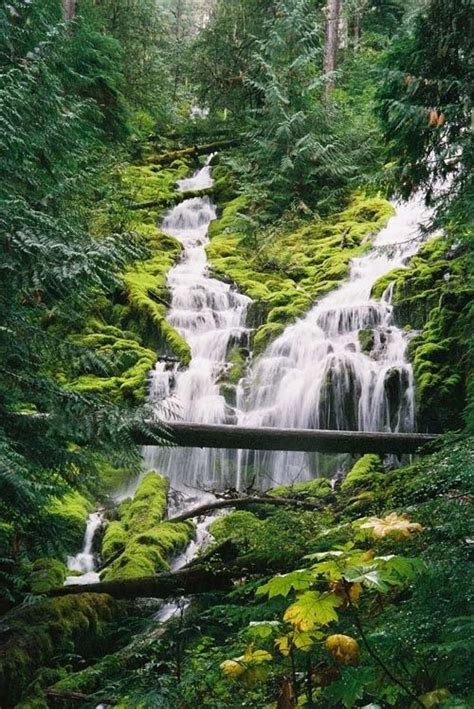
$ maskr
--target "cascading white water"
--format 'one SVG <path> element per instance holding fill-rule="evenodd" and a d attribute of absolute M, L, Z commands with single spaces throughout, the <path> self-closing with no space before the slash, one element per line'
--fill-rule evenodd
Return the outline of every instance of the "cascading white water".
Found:
<path fill-rule="evenodd" d="M 200 423 L 231 423 L 236 421 L 236 412 L 226 404 L 224 397 L 220 394 L 218 380 L 225 367 L 227 353 L 232 345 L 248 339 L 249 330 L 245 328 L 246 311 L 251 299 L 238 293 L 229 285 L 208 276 L 205 247 L 208 242 L 209 223 L 216 217 L 215 209 L 207 197 L 187 199 L 171 210 L 164 219 L 162 230 L 180 240 L 184 248 L 181 260 L 168 274 L 168 284 L 171 295 L 171 306 L 167 319 L 190 344 L 192 359 L 189 367 L 184 370 L 165 362 L 158 362 L 151 376 L 150 399 L 158 404 L 160 418 L 169 419 L 175 415 L 185 420 Z M 159 449 L 149 446 L 144 453 L 146 467 L 156 469 L 169 477 L 173 488 L 189 487 L 198 488 L 206 484 L 223 485 L 227 468 L 227 451 L 195 449 Z M 201 189 L 212 186 L 211 166 L 207 164 L 192 177 L 179 181 L 178 186 L 181 191 Z"/>
<path fill-rule="evenodd" d="M 65 585 L 93 583 L 100 580 L 99 574 L 95 572 L 96 562 L 93 552 L 93 546 L 94 538 L 96 533 L 103 523 L 103 515 L 99 512 L 94 512 L 89 515 L 87 522 L 82 551 L 74 556 L 67 557 L 67 566 L 69 570 L 81 574 L 68 576 L 65 581 Z"/>
<path fill-rule="evenodd" d="M 319 301 L 306 316 L 287 328 L 256 361 L 239 389 L 236 406 L 231 408 L 220 393 L 218 380 L 223 371 L 230 346 L 248 340 L 245 318 L 250 300 L 227 285 L 208 276 L 205 248 L 209 223 L 216 217 L 214 208 L 207 197 L 186 200 L 169 212 L 163 223 L 163 230 L 177 238 L 184 246 L 183 259 L 169 272 L 168 283 L 172 295 L 168 320 L 190 344 L 193 359 L 187 370 L 165 362 L 158 362 L 152 375 L 150 396 L 162 418 L 170 417 L 165 408 L 174 409 L 182 420 L 197 423 L 236 423 L 251 427 L 312 428 L 381 431 L 408 431 L 414 429 L 414 386 L 412 369 L 405 357 L 408 335 L 393 323 L 390 286 L 379 302 L 370 296 L 376 279 L 397 267 L 401 267 L 417 251 L 420 241 L 419 225 L 428 215 L 417 201 L 396 205 L 396 214 L 378 235 L 368 253 L 353 260 L 348 281 Z M 334 472 L 334 458 L 326 471 L 321 456 L 306 453 L 209 450 L 197 449 L 159 449 L 150 447 L 145 450 L 145 465 L 166 474 L 175 488 L 246 487 L 250 478 L 258 488 L 310 478 L 321 472 Z M 192 177 L 180 182 L 180 190 L 204 188 L 212 185 L 211 168 L 207 165 Z M 358 334 L 365 329 L 372 340 L 370 352 L 364 352 Z"/>
<path fill-rule="evenodd" d="M 397 267 L 404 266 L 408 258 L 415 254 L 420 244 L 419 225 L 428 215 L 419 202 L 396 204 L 396 213 L 376 238 L 372 248 L 367 254 L 352 261 L 349 280 L 318 302 L 306 316 L 287 328 L 257 360 L 248 378 L 246 389 L 249 395 L 239 419 L 239 424 L 252 427 L 265 426 L 272 427 L 404 432 L 414 429 L 414 385 L 412 367 L 406 359 L 407 333 L 394 324 L 391 300 L 393 286 L 388 287 L 379 302 L 370 296 L 375 280 Z M 294 452 L 244 452 L 240 455 L 239 484 L 250 468 L 262 485 L 309 479 L 318 473 L 321 456 Z M 372 340 L 369 354 L 363 351 L 359 334 L 365 330 Z"/>

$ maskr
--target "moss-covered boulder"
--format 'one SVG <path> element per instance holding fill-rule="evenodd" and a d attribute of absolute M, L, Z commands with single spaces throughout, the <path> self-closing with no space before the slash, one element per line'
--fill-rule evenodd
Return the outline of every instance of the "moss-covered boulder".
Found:
<path fill-rule="evenodd" d="M 29 579 L 29 583 L 31 592 L 37 594 L 42 594 L 46 593 L 52 589 L 63 585 L 67 574 L 67 568 L 61 561 L 51 558 L 40 558 L 33 563 Z"/>
<path fill-rule="evenodd" d="M 163 521 L 167 505 L 167 495 L 169 484 L 166 478 L 154 472 L 149 472 L 143 478 L 132 500 L 127 500 L 120 505 L 117 512 L 118 519 L 109 523 L 102 542 L 102 555 L 105 561 L 109 562 L 102 575 L 102 580 L 112 580 L 153 575 L 156 571 L 169 569 L 168 559 L 187 546 L 194 533 L 194 526 L 191 522 L 173 523 Z"/>
<path fill-rule="evenodd" d="M 383 464 L 380 456 L 373 454 L 366 454 L 359 459 L 347 474 L 341 485 L 341 489 L 345 491 L 354 491 L 363 489 L 369 491 L 378 486 L 383 479 Z"/>
<path fill-rule="evenodd" d="M 91 594 L 85 593 L 60 598 L 50 599 L 32 606 L 20 608 L 7 614 L 2 620 L 5 630 L 0 641 L 0 703 L 5 709 L 15 706 L 34 679 L 36 670 L 49 664 L 56 657 L 61 653 L 81 652 L 84 656 L 97 650 L 103 640 L 107 624 L 113 618 L 119 614 L 123 614 L 123 605 L 104 594 Z"/>
<path fill-rule="evenodd" d="M 89 513 L 93 511 L 94 506 L 86 497 L 79 492 L 75 491 L 67 494 L 61 498 L 54 499 L 50 505 L 50 511 L 51 520 L 61 537 L 61 543 L 66 550 L 75 553 L 82 543 Z"/>

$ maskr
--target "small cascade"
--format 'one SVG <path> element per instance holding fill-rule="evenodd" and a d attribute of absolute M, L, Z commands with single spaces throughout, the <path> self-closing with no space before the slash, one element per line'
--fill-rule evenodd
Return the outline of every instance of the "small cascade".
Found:
<path fill-rule="evenodd" d="M 99 574 L 95 572 L 96 566 L 96 559 L 93 550 L 93 544 L 96 533 L 103 524 L 103 516 L 101 512 L 94 512 L 89 515 L 87 522 L 83 545 L 81 552 L 74 556 L 69 556 L 67 560 L 67 566 L 69 570 L 77 573 L 79 575 L 72 575 L 67 577 L 64 585 L 94 583 L 100 580 Z"/>
<path fill-rule="evenodd" d="M 208 276 L 206 250 L 209 224 L 216 216 L 215 209 L 208 197 L 186 199 L 168 212 L 161 229 L 180 241 L 183 246 L 183 254 L 179 263 L 168 274 L 168 284 L 171 295 L 171 307 L 167 317 L 168 321 L 189 342 L 192 358 L 189 367 L 183 370 L 179 365 L 158 361 L 152 374 L 150 385 L 150 400 L 156 403 L 158 415 L 165 420 L 176 418 L 201 423 L 234 423 L 238 413 L 227 404 L 220 392 L 218 380 L 225 368 L 227 354 L 234 344 L 247 342 L 249 331 L 245 326 L 246 312 L 250 299 L 238 293 L 229 285 Z M 195 449 L 160 449 L 149 447 L 144 450 L 146 468 L 154 468 L 168 476 L 174 488 L 198 488 L 208 483 L 220 488 L 225 484 L 228 456 L 227 451 Z M 179 181 L 178 186 L 181 191 L 201 189 L 212 186 L 211 166 L 207 164 L 192 177 Z"/>
<path fill-rule="evenodd" d="M 379 302 L 371 297 L 372 288 L 377 278 L 404 264 L 419 248 L 419 224 L 428 215 L 417 201 L 396 206 L 396 213 L 376 238 L 372 249 L 366 254 L 352 261 L 349 280 L 320 300 L 306 316 L 287 328 L 255 362 L 246 384 L 249 394 L 239 418 L 239 424 L 252 427 L 264 426 L 288 428 L 405 432 L 413 430 L 415 425 L 414 384 L 412 368 L 406 357 L 407 333 L 396 326 L 393 317 L 392 297 L 393 285 L 388 287 Z M 262 486 L 309 479 L 318 474 L 337 471 L 338 461 L 333 457 L 294 452 L 243 452 L 240 457 L 239 484 L 250 474 L 257 475 Z M 363 348 L 363 336 L 370 343 Z"/>

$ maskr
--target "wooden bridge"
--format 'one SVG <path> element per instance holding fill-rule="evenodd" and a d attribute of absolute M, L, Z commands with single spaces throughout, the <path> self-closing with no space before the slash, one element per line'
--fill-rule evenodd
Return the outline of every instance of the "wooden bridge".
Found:
<path fill-rule="evenodd" d="M 411 454 L 423 451 L 423 447 L 439 438 L 436 434 L 344 431 L 301 429 L 281 429 L 266 427 L 258 428 L 230 425 L 215 425 L 184 423 L 167 423 L 165 431 L 148 422 L 146 430 L 135 431 L 134 439 L 138 445 L 155 445 L 158 436 L 177 446 L 188 447 L 308 452 L 345 453 Z"/>

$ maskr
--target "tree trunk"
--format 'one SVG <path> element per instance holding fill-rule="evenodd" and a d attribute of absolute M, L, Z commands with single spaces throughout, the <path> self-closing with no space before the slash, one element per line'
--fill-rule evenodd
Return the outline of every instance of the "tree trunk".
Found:
<path fill-rule="evenodd" d="M 340 17 L 341 4 L 341 0 L 327 0 L 326 13 L 326 36 L 324 60 L 324 74 L 330 74 L 335 71 L 337 65 L 338 33 Z M 326 96 L 334 87 L 334 79 L 330 78 L 326 85 Z"/>
<path fill-rule="evenodd" d="M 237 509 L 244 509 L 256 504 L 268 504 L 276 506 L 293 506 L 312 511 L 321 510 L 327 500 L 321 500 L 321 502 L 309 502 L 304 500 L 266 496 L 256 497 L 250 497 L 229 498 L 206 504 L 196 507 L 166 521 L 169 522 L 180 522 L 220 509 L 227 507 L 233 507 Z"/>
<path fill-rule="evenodd" d="M 65 21 L 68 21 L 74 19 L 76 11 L 76 0 L 63 0 L 63 17 Z"/>
<path fill-rule="evenodd" d="M 206 565 L 196 564 L 177 571 L 158 574 L 154 576 L 93 583 L 64 586 L 52 590 L 48 595 L 56 597 L 73 594 L 92 593 L 107 594 L 116 599 L 133 599 L 143 597 L 167 598 L 179 596 L 194 595 L 211 591 L 232 589 L 232 575 L 229 571 L 222 569 L 213 569 Z"/>
<path fill-rule="evenodd" d="M 143 425 L 133 433 L 133 439 L 139 445 L 156 445 L 157 437 L 177 446 L 190 447 L 259 450 L 272 450 L 314 452 L 399 454 L 420 452 L 421 447 L 436 440 L 436 434 L 399 433 L 298 429 L 281 429 L 266 427 L 255 428 L 221 424 L 166 423 L 159 429 L 155 428 L 152 422 L 146 422 L 146 430 Z"/>

